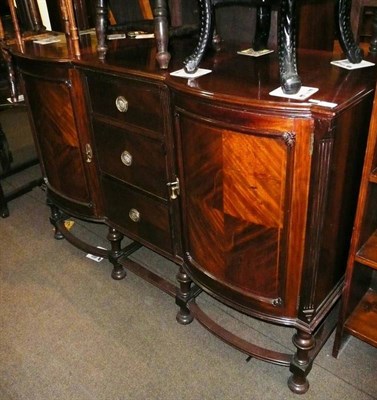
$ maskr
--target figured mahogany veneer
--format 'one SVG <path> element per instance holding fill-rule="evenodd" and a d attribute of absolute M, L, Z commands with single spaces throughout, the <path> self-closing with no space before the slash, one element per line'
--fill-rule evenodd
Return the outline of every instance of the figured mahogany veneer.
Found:
<path fill-rule="evenodd" d="M 33 116 L 32 122 L 36 145 L 39 153 L 45 182 L 54 201 L 71 213 L 93 217 L 102 217 L 102 204 L 98 191 L 99 186 L 95 166 L 91 162 L 91 150 L 88 127 L 88 121 L 83 111 L 85 106 L 82 88 L 77 71 L 58 65 L 42 62 L 37 65 L 29 60 L 25 60 L 21 66 L 23 84 L 30 110 Z"/>
<path fill-rule="evenodd" d="M 315 358 L 334 326 L 335 305 L 340 296 L 356 204 L 374 89 L 375 70 L 371 68 L 349 72 L 330 65 L 332 53 L 304 51 L 299 53 L 301 75 L 307 84 L 319 88 L 316 98 L 337 103 L 332 109 L 305 102 L 272 97 L 268 93 L 279 86 L 278 57 L 273 54 L 254 60 L 236 54 L 236 49 L 223 50 L 203 61 L 203 67 L 210 68 L 212 73 L 191 81 L 173 77 L 156 66 L 153 41 L 137 42 L 128 40 L 110 43 L 106 61 L 98 62 L 95 42 L 88 38 L 82 38 L 81 60 L 73 59 L 56 44 L 43 46 L 27 42 L 24 54 L 14 49 L 13 54 L 24 82 L 37 144 L 48 186 L 48 196 L 52 211 L 51 220 L 57 231 L 78 247 L 109 258 L 113 266 L 112 277 L 122 279 L 128 268 L 174 297 L 179 308 L 177 319 L 181 324 L 189 324 L 194 317 L 220 338 L 250 355 L 290 368 L 289 388 L 296 393 L 304 393 L 308 388 L 307 376 Z M 278 353 L 246 342 L 212 321 L 194 300 L 203 290 L 227 305 L 250 316 L 297 329 L 292 341 L 298 350 L 294 354 Z M 106 251 L 87 246 L 67 232 L 63 222 L 71 214 L 84 218 L 104 221 L 109 227 L 108 239 L 112 247 Z M 178 264 L 177 287 L 127 257 L 142 244 Z M 192 44 L 180 40 L 172 43 L 171 70 L 179 69 Z M 121 248 L 123 234 L 136 241 L 130 246 Z"/>

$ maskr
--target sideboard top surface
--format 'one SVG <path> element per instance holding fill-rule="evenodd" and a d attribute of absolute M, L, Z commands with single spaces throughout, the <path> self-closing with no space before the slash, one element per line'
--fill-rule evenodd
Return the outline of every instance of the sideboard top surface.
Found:
<path fill-rule="evenodd" d="M 160 70 L 155 59 L 156 51 L 154 40 L 135 40 L 129 39 L 109 41 L 109 48 L 105 62 L 97 59 L 95 34 L 81 36 L 81 56 L 79 60 L 70 56 L 63 34 L 60 42 L 42 45 L 27 40 L 24 53 L 19 52 L 15 46 L 12 51 L 17 58 L 46 62 L 67 63 L 84 68 L 120 75 L 124 74 L 168 84 L 175 91 L 186 93 L 203 99 L 247 107 L 267 107 L 286 112 L 298 113 L 302 115 L 316 113 L 331 116 L 346 108 L 355 101 L 374 90 L 376 67 L 363 68 L 351 71 L 329 64 L 334 60 L 343 58 L 341 54 L 315 50 L 298 50 L 298 69 L 304 86 L 314 87 L 320 89 L 310 98 L 338 104 L 334 109 L 317 106 L 309 102 L 271 96 L 269 93 L 280 86 L 279 77 L 278 57 L 276 52 L 257 58 L 250 57 L 237 54 L 237 50 L 243 49 L 248 46 L 236 47 L 229 46 L 217 52 L 209 51 L 199 67 L 213 70 L 211 73 L 192 80 L 170 76 L 170 73 L 183 68 L 183 60 L 193 51 L 195 44 L 187 40 L 176 40 L 169 43 L 172 56 L 168 70 Z"/>

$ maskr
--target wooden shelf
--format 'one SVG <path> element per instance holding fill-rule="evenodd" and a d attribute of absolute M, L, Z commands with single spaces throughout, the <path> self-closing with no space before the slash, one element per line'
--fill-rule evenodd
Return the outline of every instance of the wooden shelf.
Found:
<path fill-rule="evenodd" d="M 377 292 L 371 289 L 365 293 L 365 294 L 360 302 L 348 319 L 345 324 L 345 330 L 354 336 L 366 342 L 367 343 L 377 347 Z"/>
<path fill-rule="evenodd" d="M 375 90 L 373 110 L 372 110 L 360 189 L 347 267 L 347 271 L 341 305 L 341 310 L 332 354 L 337 357 L 344 342 L 344 333 L 348 333 L 373 346 L 377 347 L 377 287 L 376 283 L 377 273 L 377 227 L 375 206 L 377 199 L 377 169 L 376 165 L 377 155 L 377 92 Z M 375 231 L 368 237 L 372 230 Z"/>
<path fill-rule="evenodd" d="M 363 245 L 357 253 L 355 257 L 355 260 L 360 263 L 377 270 L 377 231 L 375 231 Z"/>

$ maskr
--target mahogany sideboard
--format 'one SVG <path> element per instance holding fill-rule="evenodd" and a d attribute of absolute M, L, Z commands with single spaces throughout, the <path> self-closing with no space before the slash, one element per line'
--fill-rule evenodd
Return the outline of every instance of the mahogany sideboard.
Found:
<path fill-rule="evenodd" d="M 63 41 L 42 46 L 27 40 L 23 53 L 14 48 L 12 53 L 23 84 L 52 213 L 51 220 L 56 229 L 56 237 L 62 236 L 81 249 L 108 258 L 113 265 L 112 278 L 122 279 L 128 270 L 135 272 L 174 297 L 179 308 L 177 319 L 181 324 L 189 324 L 194 317 L 220 338 L 250 355 L 289 368 L 292 374 L 287 384 L 294 393 L 305 393 L 309 386 L 307 377 L 317 354 L 335 326 L 337 311 L 335 306 L 341 293 L 366 143 L 375 83 L 375 68 L 348 71 L 331 65 L 334 53 L 318 51 L 299 51 L 300 71 L 307 85 L 320 88 L 313 98 L 337 103 L 333 109 L 309 102 L 273 97 L 268 93 L 279 86 L 278 59 L 274 53 L 257 59 L 237 55 L 235 49 L 228 48 L 205 58 L 202 65 L 213 73 L 191 80 L 171 76 L 169 72 L 181 68 L 182 61 L 192 49 L 191 44 L 179 39 L 171 43 L 172 60 L 168 71 L 162 71 L 156 66 L 154 40 L 137 41 L 133 40 L 111 41 L 106 61 L 98 61 L 94 36 L 82 35 L 81 59 L 70 58 Z M 194 301 L 203 290 L 219 301 L 253 318 L 297 329 L 292 341 L 297 349 L 292 355 L 261 348 L 238 337 L 213 321 Z M 106 224 L 109 229 L 109 250 L 99 249 L 74 236 L 63 223 L 70 216 Z M 127 257 L 141 246 L 145 246 L 177 264 L 177 286 Z M 134 241 L 125 247 L 120 244 L 125 235 Z"/>

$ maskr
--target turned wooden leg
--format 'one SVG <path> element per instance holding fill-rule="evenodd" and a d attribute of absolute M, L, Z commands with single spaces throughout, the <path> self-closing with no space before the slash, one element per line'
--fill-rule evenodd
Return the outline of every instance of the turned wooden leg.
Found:
<path fill-rule="evenodd" d="M 0 123 L 0 163 L 2 167 L 3 171 L 7 172 L 10 167 L 9 158 L 9 154 L 10 154 L 7 140 L 5 134 L 2 129 Z M 9 217 L 9 210 L 7 204 L 7 200 L 0 181 L 0 209 L 1 217 L 4 218 Z"/>
<path fill-rule="evenodd" d="M 168 50 L 169 34 L 167 14 L 167 5 L 166 0 L 155 0 L 155 6 L 153 10 L 154 20 L 154 25 L 155 37 L 157 49 L 156 59 L 161 69 L 167 69 L 168 67 L 171 56 Z"/>
<path fill-rule="evenodd" d="M 126 272 L 122 265 L 118 261 L 123 254 L 121 247 L 121 242 L 124 236 L 114 228 L 109 227 L 109 230 L 107 238 L 110 242 L 111 246 L 111 250 L 109 252 L 109 260 L 113 265 L 113 269 L 111 275 L 113 279 L 117 280 L 121 280 L 126 276 Z"/>
<path fill-rule="evenodd" d="M 315 345 L 315 340 L 312 334 L 302 331 L 298 329 L 292 340 L 297 350 L 291 362 L 290 366 L 290 370 L 292 374 L 288 381 L 288 386 L 293 393 L 300 394 L 306 393 L 309 387 L 309 383 L 306 377 L 309 373 L 312 367 L 313 360 L 309 359 L 309 352 Z"/>
<path fill-rule="evenodd" d="M 9 210 L 7 205 L 7 201 L 0 181 L 0 213 L 2 218 L 10 217 L 9 216 Z"/>
<path fill-rule="evenodd" d="M 377 53 L 377 10 L 376 6 L 373 10 L 372 30 L 372 35 L 369 48 L 369 52 L 374 55 L 376 55 Z"/>
<path fill-rule="evenodd" d="M 262 50 L 267 48 L 271 22 L 271 7 L 261 6 L 262 7 L 257 7 L 256 24 L 255 37 L 253 43 L 253 49 L 256 51 Z"/>
<path fill-rule="evenodd" d="M 212 28 L 209 26 L 208 29 L 212 29 L 213 33 L 212 36 L 212 46 L 215 51 L 220 51 L 221 49 L 221 45 L 222 39 L 220 35 L 217 30 L 216 25 L 216 15 L 214 12 L 210 11 L 212 15 L 212 19 L 211 21 L 209 20 L 210 25 L 212 24 Z"/>
<path fill-rule="evenodd" d="M 1 49 L 2 55 L 6 64 L 8 75 L 8 80 L 10 92 L 10 96 L 13 103 L 19 102 L 18 101 L 18 94 L 17 79 L 13 61 L 12 57 L 9 51 L 3 47 Z"/>
<path fill-rule="evenodd" d="M 289 94 L 295 94 L 301 89 L 301 81 L 297 71 L 296 48 L 296 0 L 281 0 L 281 3 L 279 15 L 279 31 L 278 38 L 280 78 L 281 82 L 281 87 L 284 93 Z"/>
<path fill-rule="evenodd" d="M 193 321 L 193 317 L 187 305 L 187 303 L 190 298 L 191 286 L 192 282 L 188 275 L 184 270 L 182 266 L 181 266 L 177 275 L 177 281 L 179 282 L 180 288 L 176 296 L 176 303 L 180 308 L 177 314 L 176 318 L 179 323 L 185 325 L 189 324 Z"/>
<path fill-rule="evenodd" d="M 215 26 L 213 33 L 212 42 L 212 46 L 215 51 L 220 51 L 221 49 L 221 43 L 222 39 L 220 35 L 221 34 L 218 34 Z"/>
<path fill-rule="evenodd" d="M 2 175 L 6 174 L 10 171 L 12 162 L 13 162 L 13 157 L 12 153 L 9 148 L 9 144 L 5 133 L 3 130 L 0 122 L 0 164 L 2 168 Z"/>
<path fill-rule="evenodd" d="M 46 30 L 46 27 L 43 25 L 41 16 L 37 0 L 29 0 L 25 4 L 31 19 L 33 26 L 33 31 L 36 32 L 42 32 Z"/>
<path fill-rule="evenodd" d="M 107 20 L 107 0 L 97 0 L 96 15 L 97 13 L 96 24 L 97 46 L 97 52 L 99 60 L 103 61 L 105 59 L 108 48 L 106 42 Z"/>
<path fill-rule="evenodd" d="M 57 241 L 58 240 L 64 239 L 64 237 L 57 227 L 57 222 L 63 219 L 63 214 L 58 207 L 53 204 L 48 198 L 47 200 L 47 204 L 50 208 L 51 212 L 50 221 L 54 228 L 54 237 Z"/>

